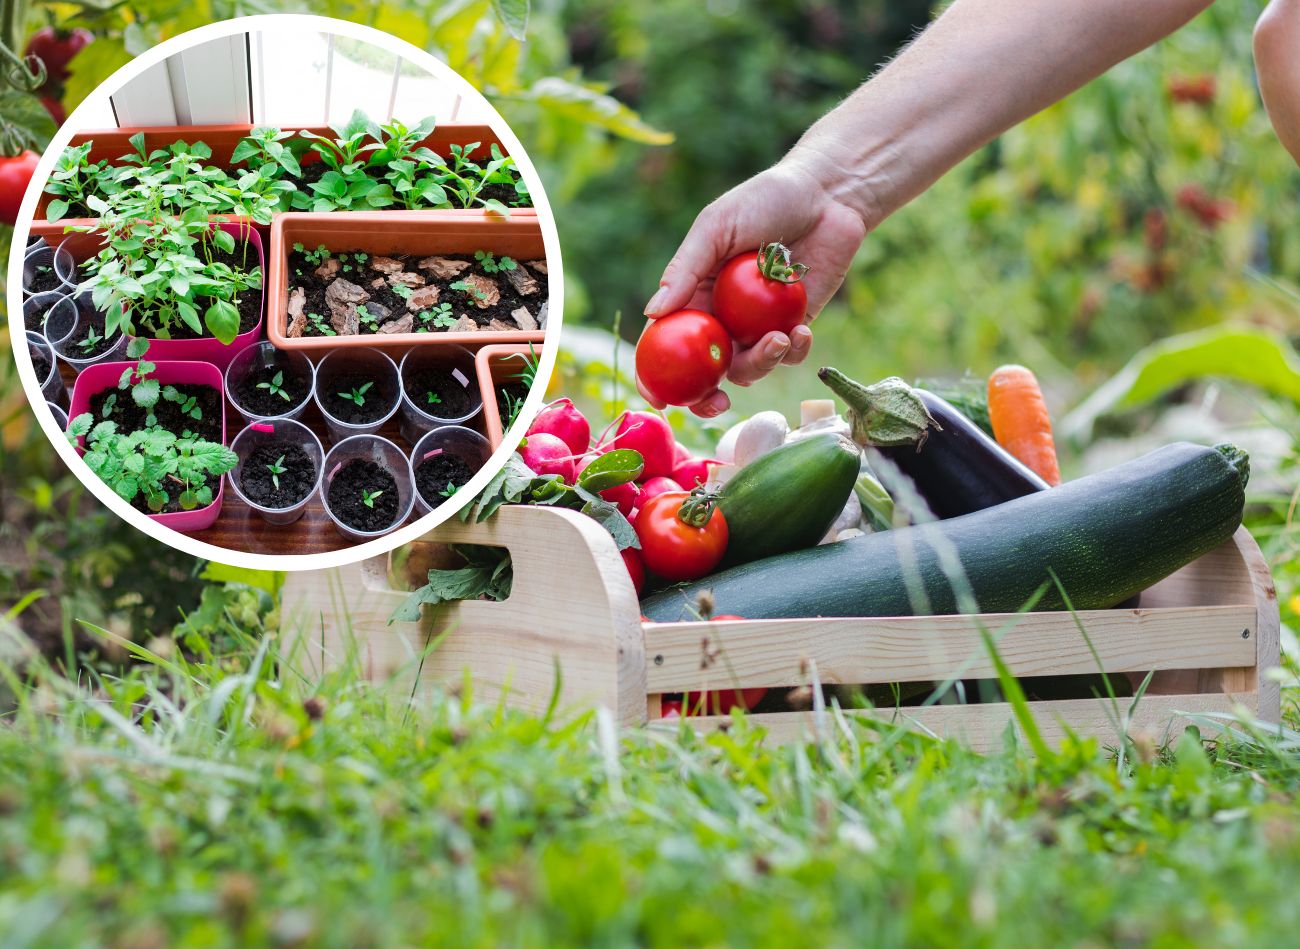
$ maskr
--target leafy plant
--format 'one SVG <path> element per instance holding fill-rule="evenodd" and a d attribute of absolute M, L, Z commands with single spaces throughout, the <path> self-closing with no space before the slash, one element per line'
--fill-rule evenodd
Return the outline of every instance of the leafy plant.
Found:
<path fill-rule="evenodd" d="M 366 393 L 371 389 L 374 383 L 372 381 L 363 383 L 360 387 L 355 387 L 348 392 L 337 392 L 338 396 L 354 403 L 359 407 L 364 406 Z"/>
<path fill-rule="evenodd" d="M 298 156 L 307 146 L 306 142 L 292 133 L 268 126 L 260 126 L 255 128 L 237 144 L 231 155 L 231 163 L 244 163 L 269 179 L 277 179 L 286 175 L 296 178 L 302 176 Z"/>
<path fill-rule="evenodd" d="M 277 491 L 280 487 L 279 476 L 285 473 L 287 469 L 283 464 L 285 457 L 283 453 L 277 460 L 270 464 L 266 465 L 267 470 L 271 473 L 274 486 Z"/>
<path fill-rule="evenodd" d="M 419 312 L 416 317 L 420 324 L 416 332 L 429 332 L 435 329 L 449 329 L 455 325 L 457 321 L 453 313 L 453 309 L 450 303 L 440 302 L 430 309 Z"/>
<path fill-rule="evenodd" d="M 99 344 L 103 342 L 105 336 L 96 332 L 94 326 L 88 327 L 86 337 L 75 344 L 83 355 L 87 356 L 91 355 Z"/>
<path fill-rule="evenodd" d="M 357 306 L 357 314 L 362 325 L 372 333 L 377 333 L 379 328 L 379 324 L 377 316 L 371 313 L 364 303 Z"/>
<path fill-rule="evenodd" d="M 487 293 L 468 281 L 460 280 L 449 284 L 450 289 L 456 290 L 474 299 L 481 300 L 487 299 Z"/>
<path fill-rule="evenodd" d="M 403 284 L 395 284 L 391 286 L 392 292 L 400 298 L 404 300 L 408 300 L 414 292 L 412 288 Z"/>
<path fill-rule="evenodd" d="M 480 250 L 475 252 L 475 258 L 485 272 L 494 274 L 500 272 L 516 270 L 518 263 L 508 256 L 503 256 L 498 260 L 493 253 Z"/>
<path fill-rule="evenodd" d="M 442 401 L 440 396 L 436 392 L 430 391 L 427 394 L 426 403 L 431 405 L 436 404 L 441 404 Z"/>
<path fill-rule="evenodd" d="M 118 390 L 128 390 L 134 403 L 142 408 L 151 409 L 156 405 L 160 395 L 160 386 L 157 380 L 149 377 L 157 369 L 154 363 L 143 359 L 149 348 L 149 343 L 147 339 L 137 337 L 128 344 L 126 355 L 137 362 L 123 371 L 119 377 Z"/>
<path fill-rule="evenodd" d="M 362 498 L 363 504 L 369 508 L 373 508 L 375 502 L 385 491 L 379 490 L 371 492 L 362 489 Z"/>
<path fill-rule="evenodd" d="M 162 428 L 148 427 L 129 433 L 120 433 L 114 421 L 95 422 L 89 412 L 72 419 L 67 435 L 74 444 L 80 436 L 86 439 L 86 465 L 119 496 L 129 503 L 142 495 L 148 510 L 161 512 L 169 502 L 168 485 L 178 492 L 177 503 L 182 510 L 192 510 L 212 503 L 215 495 L 207 482 L 232 470 L 238 460 L 234 452 L 222 445 L 189 437 L 180 437 Z"/>
<path fill-rule="evenodd" d="M 311 326 L 321 335 L 329 337 L 337 336 L 336 332 L 320 313 L 308 313 L 307 318 Z"/>
<path fill-rule="evenodd" d="M 177 405 L 182 414 L 196 421 L 202 420 L 202 411 L 199 405 L 197 396 L 193 395 L 188 396 L 182 393 L 175 387 L 170 385 L 163 388 L 161 393 L 163 400 Z"/>
<path fill-rule="evenodd" d="M 279 395 L 284 401 L 292 401 L 291 397 L 287 391 L 283 388 L 283 371 L 277 371 L 274 375 L 271 380 L 262 382 L 256 385 L 257 389 L 266 389 L 270 395 Z"/>
<path fill-rule="evenodd" d="M 47 205 L 46 217 L 50 222 L 61 220 L 73 209 L 89 209 L 89 199 L 91 195 L 106 196 L 115 194 L 121 187 L 117 170 L 109 166 L 106 160 L 90 163 L 88 157 L 94 142 L 89 141 L 77 146 L 71 146 L 61 151 L 44 191 L 53 198 Z"/>

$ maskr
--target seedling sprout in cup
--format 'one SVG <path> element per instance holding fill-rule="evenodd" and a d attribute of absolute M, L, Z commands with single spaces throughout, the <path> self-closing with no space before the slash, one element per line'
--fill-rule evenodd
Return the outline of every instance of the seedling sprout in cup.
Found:
<path fill-rule="evenodd" d="M 314 394 L 316 370 L 309 359 L 301 352 L 278 350 L 271 342 L 263 341 L 242 350 L 233 357 L 225 375 L 227 396 L 234 407 L 248 421 L 267 418 L 300 418 Z"/>
<path fill-rule="evenodd" d="M 270 524 L 285 525 L 298 520 L 319 488 L 324 467 L 324 452 L 318 438 L 309 428 L 292 418 L 254 420 L 236 436 L 231 446 L 240 460 L 229 474 L 229 482 L 235 493 Z"/>
<path fill-rule="evenodd" d="M 326 512 L 344 537 L 359 542 L 380 537 L 404 523 L 413 508 L 414 496 L 407 457 L 394 443 L 379 436 L 366 434 L 348 437 L 335 445 L 325 457 L 323 482 L 320 491 Z"/>
<path fill-rule="evenodd" d="M 445 346 L 436 348 L 418 348 L 410 350 L 402 359 L 400 370 L 402 389 L 402 407 L 401 429 L 403 437 L 410 443 L 417 442 L 425 432 L 440 426 L 461 424 L 475 417 L 482 410 L 482 398 L 475 381 L 474 355 L 461 346 Z"/>
<path fill-rule="evenodd" d="M 72 273 L 75 268 L 67 251 L 61 246 L 56 249 L 45 245 L 35 247 L 28 251 L 24 259 L 22 275 L 22 289 L 25 296 L 31 296 L 41 293 L 55 291 L 67 293 L 75 289 L 75 280 L 67 281 L 59 273 Z"/>
<path fill-rule="evenodd" d="M 45 323 L 50 311 L 59 300 L 63 299 L 66 294 L 59 290 L 54 290 L 33 295 L 26 298 L 23 303 L 24 326 L 26 330 L 45 334 Z"/>
<path fill-rule="evenodd" d="M 46 318 L 45 334 L 57 355 L 79 372 L 92 365 L 121 358 L 130 339 L 120 331 L 109 334 L 106 327 L 104 315 L 95 308 L 89 292 L 82 291 L 62 298 L 52 307 Z"/>
<path fill-rule="evenodd" d="M 415 506 L 418 517 L 429 513 L 473 477 L 486 463 L 492 454 L 490 444 L 481 434 L 461 426 L 444 426 L 429 431 L 416 442 L 410 457 L 410 475 L 415 488 Z"/>
<path fill-rule="evenodd" d="M 317 365 L 315 400 L 325 418 L 331 441 L 337 443 L 357 434 L 374 434 L 398 409 L 400 398 L 397 366 L 386 354 L 372 350 L 347 349 L 333 351 Z"/>

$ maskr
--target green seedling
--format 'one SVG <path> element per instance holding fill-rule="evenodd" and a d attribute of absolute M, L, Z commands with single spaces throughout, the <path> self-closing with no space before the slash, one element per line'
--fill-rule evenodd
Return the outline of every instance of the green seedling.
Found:
<path fill-rule="evenodd" d="M 285 473 L 287 469 L 283 464 L 286 455 L 282 455 L 276 461 L 270 464 L 266 465 L 267 470 L 271 473 L 274 486 L 277 492 L 280 488 L 279 476 Z"/>
<path fill-rule="evenodd" d="M 457 290 L 477 300 L 483 300 L 487 299 L 487 293 L 479 289 L 474 285 L 466 281 L 462 280 L 453 282 L 449 285 L 451 289 Z"/>
<path fill-rule="evenodd" d="M 473 255 L 485 272 L 494 274 L 499 272 L 516 270 L 518 265 L 516 261 L 508 256 L 503 256 L 498 259 L 490 252 L 479 250 Z"/>
<path fill-rule="evenodd" d="M 290 396 L 285 390 L 282 385 L 283 381 L 283 371 L 277 371 L 270 381 L 257 384 L 256 388 L 261 389 L 266 389 L 271 395 L 278 395 L 286 401 L 292 401 Z"/>
<path fill-rule="evenodd" d="M 379 498 L 384 493 L 382 490 L 371 492 L 363 490 L 362 493 L 362 499 L 365 506 L 373 509 L 375 500 Z"/>
<path fill-rule="evenodd" d="M 87 337 L 76 344 L 81 351 L 83 355 L 91 355 L 97 346 L 104 340 L 104 336 L 96 332 L 93 326 L 88 329 Z"/>
<path fill-rule="evenodd" d="M 440 397 L 437 393 L 431 391 L 427 393 L 427 404 L 440 404 L 442 401 Z"/>
<path fill-rule="evenodd" d="M 342 398 L 353 402 L 359 407 L 364 406 L 366 393 L 372 388 L 374 382 L 367 382 L 358 387 L 354 387 L 350 392 L 342 392 L 336 393 Z"/>

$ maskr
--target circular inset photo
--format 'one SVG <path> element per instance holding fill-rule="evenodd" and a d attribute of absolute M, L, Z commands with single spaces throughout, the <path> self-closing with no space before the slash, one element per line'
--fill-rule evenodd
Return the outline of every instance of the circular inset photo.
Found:
<path fill-rule="evenodd" d="M 282 569 L 334 566 L 386 551 L 425 532 L 460 509 L 498 471 L 539 406 L 554 360 L 563 300 L 557 231 L 532 165 L 498 112 L 460 76 L 416 47 L 374 30 L 315 16 L 275 15 L 216 24 L 170 40 L 124 67 L 74 112 L 42 159 L 19 218 L 10 269 L 10 313 L 23 312 L 27 346 L 15 348 L 20 375 L 42 423 L 71 467 L 94 492 L 129 522 L 189 553 L 233 563 Z"/>

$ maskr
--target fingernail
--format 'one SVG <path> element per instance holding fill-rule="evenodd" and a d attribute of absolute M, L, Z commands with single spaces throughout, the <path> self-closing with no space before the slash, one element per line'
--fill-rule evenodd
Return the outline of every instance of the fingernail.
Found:
<path fill-rule="evenodd" d="M 660 287 L 647 304 L 643 312 L 647 316 L 655 315 L 659 312 L 668 293 L 668 287 Z"/>
<path fill-rule="evenodd" d="M 789 349 L 790 343 L 786 337 L 782 336 L 777 339 L 770 340 L 766 345 L 764 349 L 764 354 L 765 358 L 775 361 L 783 358 Z"/>

